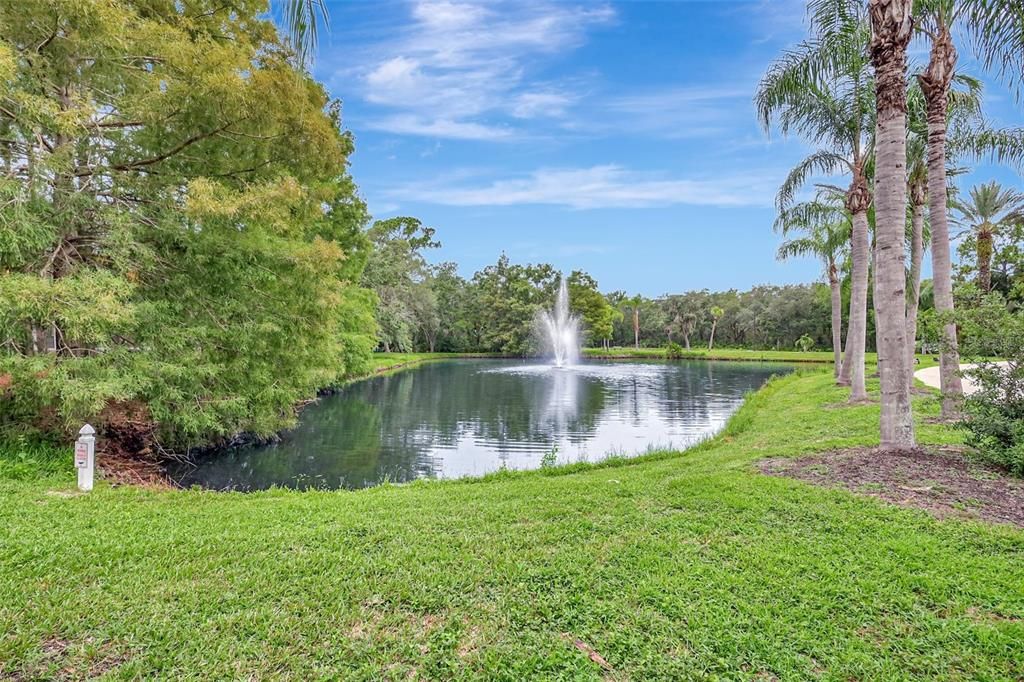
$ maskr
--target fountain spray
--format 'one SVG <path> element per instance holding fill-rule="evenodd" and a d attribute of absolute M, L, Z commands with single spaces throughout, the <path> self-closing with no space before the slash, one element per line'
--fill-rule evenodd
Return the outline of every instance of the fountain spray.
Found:
<path fill-rule="evenodd" d="M 552 353 L 555 367 L 564 367 L 576 364 L 579 358 L 580 337 L 580 320 L 578 316 L 571 313 L 569 306 L 569 298 L 566 278 L 562 277 L 554 308 L 550 311 L 541 311 L 539 315 L 540 326 L 545 333 L 548 350 Z"/>

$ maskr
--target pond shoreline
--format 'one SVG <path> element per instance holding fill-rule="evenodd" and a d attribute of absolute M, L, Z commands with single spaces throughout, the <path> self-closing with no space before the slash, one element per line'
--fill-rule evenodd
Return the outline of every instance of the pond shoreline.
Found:
<path fill-rule="evenodd" d="M 802 358 L 798 357 L 788 358 L 757 356 L 746 357 L 710 355 L 685 351 L 681 356 L 670 358 L 666 356 L 664 351 L 654 353 L 655 349 L 651 349 L 651 353 L 646 353 L 642 350 L 636 354 L 624 353 L 585 353 L 582 358 L 597 360 L 647 360 L 688 361 L 692 360 L 722 362 L 750 362 L 793 363 L 825 365 L 832 365 L 832 359 Z"/>
<path fill-rule="evenodd" d="M 167 472 L 176 485 L 198 484 L 209 489 L 259 489 L 266 486 L 305 487 L 365 487 L 384 481 L 403 482 L 416 478 L 479 476 L 496 470 L 501 460 L 513 468 L 535 468 L 548 451 L 554 449 L 560 463 L 601 459 L 611 454 L 635 456 L 653 448 L 679 450 L 693 443 L 694 434 L 721 427 L 715 411 L 735 410 L 746 392 L 760 388 L 760 377 L 776 373 L 772 366 L 794 372 L 794 364 L 752 362 L 748 368 L 718 366 L 704 359 L 676 362 L 657 357 L 606 361 L 589 357 L 570 371 L 555 371 L 546 360 L 488 355 L 452 357 L 435 355 L 423 357 L 380 358 L 372 379 L 411 370 L 426 373 L 423 380 L 350 382 L 361 386 L 321 392 L 322 400 L 311 401 L 296 427 L 269 438 L 234 439 L 230 444 L 194 453 L 188 465 L 169 461 Z M 604 411 L 604 400 L 620 400 L 626 393 L 613 387 L 629 382 L 631 399 L 648 401 L 660 407 L 641 424 L 620 424 L 622 416 L 612 409 Z M 395 415 L 396 403 L 403 407 L 398 412 L 418 415 L 415 429 L 438 428 L 438 440 L 408 444 L 405 420 Z M 498 408 L 529 424 L 528 429 L 504 422 L 500 429 L 492 421 Z M 677 413 L 677 400 L 684 399 L 698 412 Z M 566 395 L 574 405 L 579 391 L 587 391 L 578 408 L 567 407 Z M 598 411 L 585 418 L 577 410 Z M 465 393 L 474 395 L 469 401 L 458 402 Z M 376 444 L 367 451 L 371 431 Z M 460 438 L 460 446 L 445 439 Z M 504 446 L 519 454 L 512 457 Z M 452 359 L 444 365 L 433 361 Z"/>
<path fill-rule="evenodd" d="M 107 466 L 100 468 L 109 479 L 120 485 L 137 485 L 169 489 L 185 489 L 169 472 L 175 465 L 184 462 L 194 466 L 200 461 L 246 447 L 270 445 L 277 442 L 294 427 L 290 427 L 265 436 L 249 432 L 241 432 L 217 441 L 191 447 L 184 452 L 167 452 L 151 457 L 140 456 L 134 457 L 121 456 L 107 460 Z M 327 397 L 336 395 L 345 388 L 361 381 L 416 368 L 432 362 L 481 359 L 520 361 L 540 358 L 542 356 L 522 356 L 482 352 L 478 353 L 375 353 L 371 361 L 375 364 L 368 372 L 354 376 L 338 384 L 318 389 L 314 397 L 300 402 L 295 407 L 297 413 Z M 782 362 L 812 365 L 830 364 L 830 360 L 804 357 L 794 351 L 752 351 L 729 349 L 709 355 L 704 352 L 695 352 L 681 358 L 666 359 L 663 349 L 650 348 L 637 351 L 631 349 L 606 353 L 592 352 L 599 349 L 583 349 L 581 360 L 651 361 Z M 777 357 L 766 357 L 768 353 Z"/>

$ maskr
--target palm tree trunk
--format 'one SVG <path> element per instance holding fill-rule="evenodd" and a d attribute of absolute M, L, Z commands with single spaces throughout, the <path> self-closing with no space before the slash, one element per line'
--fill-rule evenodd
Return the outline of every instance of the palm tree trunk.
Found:
<path fill-rule="evenodd" d="M 708 349 L 710 352 L 713 348 L 714 338 L 717 324 L 717 319 L 714 319 L 712 325 L 710 333 Z"/>
<path fill-rule="evenodd" d="M 906 49 L 912 34 L 912 0 L 870 0 L 869 8 L 872 26 L 871 56 L 876 78 L 876 189 L 875 193 L 877 256 L 876 269 L 878 359 L 881 389 L 880 441 L 883 448 L 909 447 L 915 444 L 913 416 L 909 390 L 906 321 L 906 275 L 904 257 L 906 214 Z"/>
<path fill-rule="evenodd" d="M 874 315 L 875 324 L 874 326 L 876 351 L 879 345 L 878 332 L 878 321 L 879 313 L 878 304 L 879 300 L 878 287 L 878 275 L 877 271 L 878 257 L 877 224 L 871 243 L 869 266 L 869 287 L 871 302 L 871 309 Z"/>
<path fill-rule="evenodd" d="M 639 343 L 639 333 L 640 329 L 639 320 L 639 308 L 635 306 L 634 310 L 633 323 L 634 328 L 635 346 L 636 350 L 640 348 Z"/>
<path fill-rule="evenodd" d="M 838 384 L 851 386 L 850 402 L 859 402 L 867 400 L 865 377 L 865 349 L 866 341 L 869 245 L 867 209 L 870 199 L 865 179 L 862 177 L 855 181 L 847 197 L 847 205 L 851 207 L 852 219 L 851 260 L 851 296 L 849 320 L 843 364 Z"/>
<path fill-rule="evenodd" d="M 841 372 L 842 358 L 842 332 L 841 328 L 842 320 L 842 295 L 841 284 L 835 263 L 829 263 L 829 281 L 831 293 L 831 312 L 832 340 L 834 356 L 834 375 L 838 378 Z"/>
<path fill-rule="evenodd" d="M 908 356 L 908 386 L 912 388 L 913 384 L 913 369 L 915 365 L 915 359 L 917 324 L 920 299 L 921 273 L 923 254 L 923 238 L 924 202 L 918 200 L 924 198 L 916 196 L 912 198 L 911 211 L 912 236 L 911 241 L 910 283 L 911 289 L 907 302 L 906 329 L 908 344 L 907 352 Z"/>
<path fill-rule="evenodd" d="M 991 264 L 993 252 L 993 233 L 986 222 L 978 232 L 976 240 L 976 253 L 978 276 L 978 285 L 982 292 L 987 293 L 991 291 Z"/>
<path fill-rule="evenodd" d="M 946 148 L 948 91 L 957 59 L 957 55 L 948 27 L 939 28 L 933 41 L 929 64 L 919 79 L 927 104 L 928 148 L 928 193 L 933 273 L 934 304 L 937 314 L 947 323 L 943 325 L 940 352 L 940 381 L 942 396 L 941 414 L 944 419 L 954 419 L 959 415 L 963 392 L 959 368 L 959 356 L 956 325 L 953 320 L 954 304 L 952 289 L 950 246 L 947 201 Z"/>

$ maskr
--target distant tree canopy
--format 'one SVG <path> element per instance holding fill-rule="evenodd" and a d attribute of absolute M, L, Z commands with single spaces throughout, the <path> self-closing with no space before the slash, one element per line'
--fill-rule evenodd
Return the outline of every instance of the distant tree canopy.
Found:
<path fill-rule="evenodd" d="M 441 246 L 433 238 L 435 230 L 424 226 L 417 218 L 398 217 L 374 222 L 367 233 L 373 248 L 363 273 L 362 284 L 377 294 L 378 341 L 384 351 L 410 351 L 416 345 L 434 348 L 439 330 L 437 297 L 429 282 L 430 269 L 423 255 L 424 250 Z"/>
<path fill-rule="evenodd" d="M 513 264 L 506 255 L 467 279 L 459 275 L 456 264 L 447 262 L 430 268 L 418 256 L 408 258 L 375 250 L 362 281 L 377 292 L 380 350 L 471 352 L 496 352 L 519 355 L 539 352 L 535 322 L 538 311 L 552 307 L 561 274 L 550 264 Z M 717 345 L 737 347 L 790 349 L 806 334 L 818 348 L 831 348 L 830 289 L 824 284 L 756 287 L 748 291 L 711 292 L 704 290 L 653 298 L 629 296 L 622 292 L 602 293 L 594 277 L 578 269 L 567 276 L 571 310 L 581 317 L 584 344 L 591 346 L 629 346 L 634 344 L 634 309 L 638 312 L 640 346 L 664 347 L 671 341 L 708 346 L 713 329 Z M 375 258 L 387 263 L 392 279 L 403 283 L 404 296 L 396 296 L 376 275 Z M 395 319 L 402 319 L 402 334 L 387 340 L 384 330 L 393 326 Z M 379 239 L 378 223 L 370 231 L 376 244 Z M 422 243 L 424 249 L 433 244 L 431 231 Z M 398 250 L 402 254 L 412 253 L 405 246 Z M 416 314 L 424 308 L 431 314 Z"/>

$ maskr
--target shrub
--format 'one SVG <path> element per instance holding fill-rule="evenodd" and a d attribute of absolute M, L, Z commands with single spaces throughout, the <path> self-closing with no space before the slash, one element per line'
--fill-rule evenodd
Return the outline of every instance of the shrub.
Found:
<path fill-rule="evenodd" d="M 680 344 L 671 341 L 666 348 L 666 359 L 680 359 L 684 357 L 685 352 L 683 348 Z"/>
<path fill-rule="evenodd" d="M 542 469 L 549 469 L 554 467 L 557 465 L 558 445 L 553 445 L 551 449 L 543 454 L 542 456 L 540 465 Z"/>
<path fill-rule="evenodd" d="M 804 353 L 809 352 L 814 347 L 815 343 L 814 339 L 807 334 L 803 334 L 800 338 L 797 339 L 794 346 Z"/>
<path fill-rule="evenodd" d="M 1024 476 L 1024 358 L 1019 357 L 1007 364 L 985 362 L 964 373 L 980 386 L 980 390 L 965 399 L 965 416 L 960 425 L 968 432 L 967 441 L 986 460 L 1006 468 L 1015 475 Z"/>
<path fill-rule="evenodd" d="M 1024 476 L 1024 317 L 1020 313 L 988 316 L 986 327 L 980 324 L 976 326 L 972 345 L 977 344 L 1003 358 L 1003 362 L 981 362 L 974 368 L 965 371 L 965 376 L 977 385 L 978 390 L 964 400 L 964 417 L 959 426 L 967 431 L 967 443 L 976 449 L 980 457 L 1007 469 L 1015 475 Z"/>

